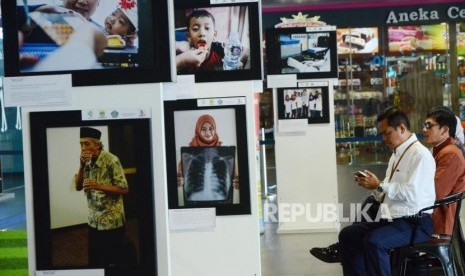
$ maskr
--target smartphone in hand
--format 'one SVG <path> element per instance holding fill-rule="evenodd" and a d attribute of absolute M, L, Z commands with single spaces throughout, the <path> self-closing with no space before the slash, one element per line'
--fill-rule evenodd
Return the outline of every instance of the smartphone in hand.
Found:
<path fill-rule="evenodd" d="M 358 172 L 354 172 L 354 175 L 358 177 L 367 177 L 367 174 L 365 172 L 361 171 L 356 171 Z"/>

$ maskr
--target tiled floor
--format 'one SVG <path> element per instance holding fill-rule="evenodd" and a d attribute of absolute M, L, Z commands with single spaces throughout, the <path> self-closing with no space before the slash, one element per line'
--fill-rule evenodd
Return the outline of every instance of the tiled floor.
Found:
<path fill-rule="evenodd" d="M 261 260 L 262 276 L 315 276 L 319 275 L 332 276 L 342 276 L 342 268 L 339 263 L 329 264 L 318 260 L 309 253 L 309 249 L 313 247 L 325 247 L 337 241 L 337 233 L 278 234 L 276 232 L 279 223 L 265 223 L 264 232 L 261 236 Z M 267 150 L 267 166 L 268 196 L 264 201 L 265 204 L 275 202 L 276 197 L 275 192 L 276 178 L 274 160 L 274 154 L 272 150 Z M 461 214 L 462 229 L 465 229 L 465 203 L 462 207 Z"/>
<path fill-rule="evenodd" d="M 337 233 L 319 233 L 297 234 L 276 234 L 277 223 L 266 223 L 264 234 L 260 236 L 261 246 L 261 260 L 262 276 L 315 276 L 319 275 L 332 276 L 338 276 L 342 275 L 342 268 L 339 263 L 333 264 L 328 264 L 318 260 L 309 253 L 309 249 L 313 247 L 324 247 L 337 241 Z"/>
<path fill-rule="evenodd" d="M 328 264 L 318 260 L 309 253 L 309 249 L 313 247 L 324 247 L 337 241 L 337 233 L 276 234 L 278 223 L 271 223 L 265 223 L 264 232 L 260 237 L 261 245 L 261 258 L 262 276 L 315 276 L 319 275 L 332 276 L 338 276 L 342 275 L 342 269 L 340 264 Z M 267 173 L 268 196 L 264 201 L 265 204 L 269 202 L 274 202 L 276 198 L 275 194 L 276 176 L 276 172 L 274 156 L 274 149 L 268 148 L 266 152 L 267 166 L 266 175 Z"/>

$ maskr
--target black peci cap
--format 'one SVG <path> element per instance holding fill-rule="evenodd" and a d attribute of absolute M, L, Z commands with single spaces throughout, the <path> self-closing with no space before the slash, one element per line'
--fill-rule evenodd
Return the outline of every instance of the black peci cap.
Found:
<path fill-rule="evenodd" d="M 100 140 L 101 134 L 102 133 L 98 130 L 93 128 L 87 127 L 81 127 L 80 130 L 80 138 L 92 138 Z"/>

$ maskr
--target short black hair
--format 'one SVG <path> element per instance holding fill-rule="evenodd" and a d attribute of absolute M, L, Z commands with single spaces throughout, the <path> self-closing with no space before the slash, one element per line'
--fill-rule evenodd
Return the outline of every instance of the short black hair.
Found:
<path fill-rule="evenodd" d="M 388 107 L 380 113 L 377 117 L 377 123 L 379 123 L 383 120 L 387 119 L 388 124 L 390 127 L 397 128 L 399 125 L 404 124 L 408 131 L 409 129 L 410 131 L 410 123 L 408 118 L 405 112 L 399 108 L 394 106 L 389 106 L 391 107 Z"/>
<path fill-rule="evenodd" d="M 437 106 L 439 107 L 434 107 L 428 112 L 426 117 L 434 119 L 439 125 L 440 127 L 447 126 L 449 127 L 449 135 L 454 138 L 455 136 L 457 125 L 457 119 L 455 115 L 452 110 L 448 107 L 444 106 Z"/>
<path fill-rule="evenodd" d="M 214 16 L 208 11 L 204 9 L 196 9 L 198 10 L 194 10 L 188 15 L 187 20 L 187 27 L 188 31 L 190 27 L 190 22 L 192 18 L 197 18 L 208 17 L 212 19 L 214 25 L 216 24 Z"/>

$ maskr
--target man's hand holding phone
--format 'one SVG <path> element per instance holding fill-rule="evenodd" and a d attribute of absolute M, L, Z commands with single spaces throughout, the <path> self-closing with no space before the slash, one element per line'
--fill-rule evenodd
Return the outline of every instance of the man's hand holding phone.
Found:
<path fill-rule="evenodd" d="M 365 172 L 361 171 L 356 171 L 358 172 L 354 172 L 354 175 L 357 177 L 367 177 L 367 174 Z"/>
<path fill-rule="evenodd" d="M 375 189 L 379 186 L 380 182 L 376 175 L 371 172 L 367 170 L 363 170 L 365 171 L 360 171 L 354 172 L 355 177 L 354 178 L 355 181 L 358 185 L 370 190 Z"/>

